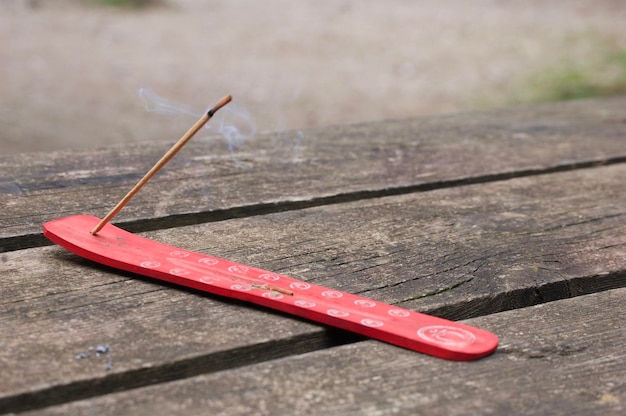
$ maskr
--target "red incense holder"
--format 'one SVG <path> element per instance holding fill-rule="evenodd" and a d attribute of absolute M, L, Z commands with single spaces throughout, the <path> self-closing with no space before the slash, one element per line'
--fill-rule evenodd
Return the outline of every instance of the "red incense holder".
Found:
<path fill-rule="evenodd" d="M 341 291 L 318 286 L 282 275 L 199 253 L 170 246 L 133 234 L 107 223 L 95 236 L 89 231 L 101 221 L 97 217 L 81 215 L 57 219 L 44 224 L 44 235 L 53 242 L 84 258 L 115 268 L 185 286 L 207 292 L 250 302 L 373 338 L 412 350 L 446 359 L 463 361 L 474 360 L 488 355 L 496 349 L 498 341 L 496 336 L 484 330 L 390 305 Z"/>

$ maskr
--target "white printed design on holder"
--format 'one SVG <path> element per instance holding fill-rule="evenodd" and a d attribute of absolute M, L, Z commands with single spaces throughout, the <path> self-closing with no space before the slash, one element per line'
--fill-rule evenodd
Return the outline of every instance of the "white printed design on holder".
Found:
<path fill-rule="evenodd" d="M 317 305 L 313 302 L 304 300 L 298 300 L 293 303 L 297 306 L 305 308 L 312 308 L 316 306 Z"/>
<path fill-rule="evenodd" d="M 169 273 L 178 276 L 184 276 L 189 274 L 190 272 L 187 270 L 180 268 L 173 268 L 175 269 L 170 269 Z"/>
<path fill-rule="evenodd" d="M 215 259 L 211 258 L 200 258 L 198 261 L 198 262 L 203 264 L 209 266 L 215 265 L 219 263 L 219 261 Z"/>
<path fill-rule="evenodd" d="M 341 298 L 343 295 L 343 293 L 333 290 L 329 290 L 322 292 L 322 296 L 329 298 Z"/>
<path fill-rule="evenodd" d="M 376 306 L 376 302 L 366 299 L 357 299 L 359 300 L 355 300 L 354 303 L 355 305 L 363 307 L 372 308 Z"/>
<path fill-rule="evenodd" d="M 464 329 L 451 326 L 441 325 L 434 325 L 421 328 L 417 331 L 418 336 L 425 340 L 435 343 L 451 346 L 463 347 L 473 343 L 475 340 L 475 335 L 469 331 Z"/>
<path fill-rule="evenodd" d="M 300 290 L 306 290 L 310 289 L 311 285 L 307 283 L 303 282 L 294 282 L 290 284 L 290 288 Z"/>
<path fill-rule="evenodd" d="M 148 260 L 149 261 L 145 261 L 140 264 L 141 267 L 153 269 L 151 268 L 158 268 L 160 265 L 160 263 L 156 261 Z"/>
<path fill-rule="evenodd" d="M 404 318 L 409 316 L 410 314 L 410 312 L 406 310 L 400 309 L 391 309 L 387 312 L 390 316 Z"/>
<path fill-rule="evenodd" d="M 185 251 L 173 251 L 169 253 L 170 256 L 175 257 L 181 258 L 188 257 L 190 253 Z"/>
<path fill-rule="evenodd" d="M 361 319 L 361 324 L 368 327 L 380 327 L 384 325 L 383 322 L 377 320 L 371 319 L 363 319 L 362 321 Z"/>
<path fill-rule="evenodd" d="M 280 278 L 278 275 L 269 273 L 264 273 L 266 274 L 261 274 L 259 277 L 265 280 L 270 281 L 276 281 L 280 279 Z"/>
<path fill-rule="evenodd" d="M 230 287 L 233 290 L 244 291 L 248 291 L 252 289 L 252 286 L 251 286 L 247 284 L 235 284 Z"/>
<path fill-rule="evenodd" d="M 261 295 L 266 298 L 276 299 L 280 299 L 284 297 L 281 293 L 275 291 L 271 291 L 271 289 L 269 292 L 265 292 Z"/>
<path fill-rule="evenodd" d="M 201 276 L 199 279 L 200 282 L 211 284 L 216 283 L 222 280 L 220 277 L 214 276 Z"/>
<path fill-rule="evenodd" d="M 349 316 L 349 313 L 344 311 L 342 311 L 335 309 L 329 309 L 328 311 L 327 309 L 327 314 L 334 317 L 345 317 Z"/>
<path fill-rule="evenodd" d="M 228 268 L 229 271 L 234 273 L 245 274 L 249 270 L 248 267 L 240 265 L 233 265 Z"/>

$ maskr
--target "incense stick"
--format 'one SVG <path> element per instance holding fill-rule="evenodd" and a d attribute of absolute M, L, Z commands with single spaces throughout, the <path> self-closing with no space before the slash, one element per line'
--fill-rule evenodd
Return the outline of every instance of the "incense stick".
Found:
<path fill-rule="evenodd" d="M 209 121 L 216 112 L 231 101 L 232 97 L 229 95 L 222 99 L 196 122 L 163 156 L 146 174 L 126 195 L 100 222 L 91 232 L 94 236 L 110 221 L 149 180 L 168 162 L 172 159 L 185 144 Z"/>

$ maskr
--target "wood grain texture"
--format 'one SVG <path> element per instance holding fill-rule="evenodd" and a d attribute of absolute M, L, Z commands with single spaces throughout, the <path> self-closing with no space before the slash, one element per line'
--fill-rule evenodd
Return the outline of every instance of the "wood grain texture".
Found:
<path fill-rule="evenodd" d="M 175 414 L 198 415 L 385 415 L 389 414 L 416 415 L 622 415 L 626 410 L 626 377 L 624 372 L 626 320 L 620 311 L 626 309 L 626 288 L 599 293 L 469 320 L 469 324 L 486 328 L 500 335 L 502 343 L 497 353 L 485 359 L 471 363 L 457 363 L 435 359 L 372 341 L 367 341 L 222 372 L 44 409 L 47 415 L 136 414 L 166 415 Z"/>
<path fill-rule="evenodd" d="M 586 169 L 319 207 L 146 233 L 148 237 L 172 245 L 227 258 L 406 307 L 455 319 L 460 319 L 626 285 L 625 187 L 626 163 L 612 166 Z M 156 283 L 96 266 L 53 246 L 5 253 L 2 258 L 3 285 L 0 317 L 2 381 L 0 405 L 13 409 L 50 404 L 202 373 L 215 372 L 273 358 L 355 341 L 343 333 L 328 334 L 324 328 L 261 309 Z M 104 360 L 76 360 L 76 355 L 102 343 L 110 346 L 114 364 L 108 372 Z"/>
<path fill-rule="evenodd" d="M 133 231 L 150 230 L 344 201 L 424 190 L 622 161 L 626 160 L 626 123 L 622 114 L 626 98 L 615 98 L 401 121 L 392 121 L 306 130 L 301 146 L 294 148 L 294 132 L 260 135 L 247 143 L 232 157 L 226 150 L 226 145 L 215 137 L 194 139 L 115 219 Z M 0 252 L 46 244 L 41 234 L 41 223 L 59 216 L 84 213 L 103 217 L 169 147 L 172 143 L 144 143 L 94 151 L 15 155 L 0 158 Z"/>

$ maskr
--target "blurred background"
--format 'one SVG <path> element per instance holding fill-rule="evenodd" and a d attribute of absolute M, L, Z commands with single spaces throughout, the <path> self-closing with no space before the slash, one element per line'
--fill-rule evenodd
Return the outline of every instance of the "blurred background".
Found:
<path fill-rule="evenodd" d="M 187 114 L 159 115 L 147 112 L 138 96 L 139 88 L 149 88 L 161 96 L 200 112 L 228 93 L 254 117 L 260 132 L 419 116 L 626 93 L 626 3 L 621 0 L 525 0 L 446 0 L 440 1 L 394 0 L 381 1 L 363 0 L 1 0 L 0 13 L 0 154 L 107 146 L 131 141 L 176 140 L 196 120 Z"/>

